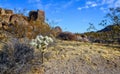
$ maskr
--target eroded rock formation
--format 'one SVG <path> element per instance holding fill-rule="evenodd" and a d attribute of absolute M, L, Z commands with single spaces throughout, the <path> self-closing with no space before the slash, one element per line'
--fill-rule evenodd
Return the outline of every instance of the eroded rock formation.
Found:
<path fill-rule="evenodd" d="M 29 14 L 29 20 L 32 21 L 39 21 L 44 22 L 45 19 L 45 15 L 44 11 L 40 10 L 36 10 L 38 11 L 30 11 Z"/>
<path fill-rule="evenodd" d="M 42 28 L 46 28 L 46 26 L 48 26 L 47 29 L 44 30 L 47 30 L 43 32 L 47 32 L 48 28 L 50 28 L 47 23 L 44 22 L 45 18 L 45 14 L 44 11 L 40 10 L 35 11 L 31 11 L 29 12 L 29 16 L 25 16 L 20 14 L 14 14 L 12 10 L 6 9 L 4 9 L 0 8 L 0 30 L 4 30 L 16 35 L 18 37 L 22 37 L 26 36 L 30 38 L 32 38 L 34 34 L 34 37 L 38 34 L 42 32 L 41 29 L 43 30 Z"/>

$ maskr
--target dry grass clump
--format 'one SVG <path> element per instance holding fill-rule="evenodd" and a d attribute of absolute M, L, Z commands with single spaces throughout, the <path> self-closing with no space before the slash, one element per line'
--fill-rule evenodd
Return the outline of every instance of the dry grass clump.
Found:
<path fill-rule="evenodd" d="M 0 52 L 0 74 L 27 74 L 27 73 L 32 71 L 33 66 L 36 67 L 41 66 L 41 63 L 40 62 L 36 60 L 36 57 L 39 57 L 37 56 L 35 57 L 35 56 L 34 49 L 31 47 L 26 43 L 22 43 L 17 40 L 13 40 L 3 46 L 2 50 Z"/>

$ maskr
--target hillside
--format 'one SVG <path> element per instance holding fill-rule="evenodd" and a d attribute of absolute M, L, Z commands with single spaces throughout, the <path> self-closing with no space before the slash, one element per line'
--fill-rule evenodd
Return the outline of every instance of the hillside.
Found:
<path fill-rule="evenodd" d="M 104 32 L 115 31 L 120 30 L 120 25 L 109 25 L 104 28 L 96 32 Z"/>
<path fill-rule="evenodd" d="M 87 35 L 91 42 L 103 43 L 112 44 L 110 43 L 115 43 L 120 44 L 120 25 L 109 25 L 104 28 L 96 32 L 87 32 L 83 34 Z"/>
<path fill-rule="evenodd" d="M 120 72 L 120 48 L 103 45 L 97 44 L 93 44 L 81 42 L 71 41 L 60 41 L 58 40 L 56 45 L 52 47 L 48 48 L 48 50 L 47 54 L 45 54 L 45 59 L 46 57 L 44 64 L 45 74 L 119 74 Z M 46 55 L 48 54 L 49 52 L 49 55 Z"/>

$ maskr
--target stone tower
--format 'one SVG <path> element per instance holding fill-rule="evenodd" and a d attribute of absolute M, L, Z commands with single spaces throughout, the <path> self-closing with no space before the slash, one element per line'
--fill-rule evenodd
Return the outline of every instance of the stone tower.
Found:
<path fill-rule="evenodd" d="M 36 10 L 38 11 L 30 11 L 29 14 L 29 20 L 34 21 L 40 21 L 44 22 L 45 18 L 45 14 L 44 11 L 40 10 Z"/>
<path fill-rule="evenodd" d="M 44 11 L 40 10 L 37 10 L 38 16 L 37 20 L 41 20 L 43 23 L 45 19 L 45 15 Z"/>

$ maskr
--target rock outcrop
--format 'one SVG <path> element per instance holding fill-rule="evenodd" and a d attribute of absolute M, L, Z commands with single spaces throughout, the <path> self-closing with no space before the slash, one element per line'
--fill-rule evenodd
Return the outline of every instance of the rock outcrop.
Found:
<path fill-rule="evenodd" d="M 24 24 L 25 26 L 29 25 L 28 21 L 24 18 L 24 16 L 16 14 L 14 14 L 10 16 L 9 22 L 11 22 L 13 24 L 17 25 Z"/>
<path fill-rule="evenodd" d="M 40 21 L 44 22 L 45 18 L 45 14 L 44 11 L 40 10 L 36 10 L 38 11 L 30 11 L 29 14 L 29 20 L 32 21 Z"/>
<path fill-rule="evenodd" d="M 0 15 L 12 15 L 13 13 L 13 11 L 8 9 L 4 9 L 0 8 Z"/>
<path fill-rule="evenodd" d="M 51 34 L 55 36 L 53 37 L 57 37 L 62 31 L 61 27 L 57 26 L 56 27 L 52 29 L 51 33 L 53 33 Z"/>
<path fill-rule="evenodd" d="M 4 30 L 13 34 L 15 34 L 16 37 L 23 37 L 28 36 L 26 37 L 32 38 L 34 35 L 34 37 L 38 34 L 42 34 L 40 33 L 44 34 L 41 32 L 47 32 L 48 29 L 49 31 L 50 27 L 49 25 L 48 27 L 48 24 L 44 22 L 45 18 L 45 14 L 44 11 L 40 10 L 35 11 L 31 11 L 29 12 L 29 16 L 25 16 L 20 14 L 14 14 L 12 10 L 6 9 L 4 9 L 0 8 L 0 30 Z M 45 29 L 44 30 L 47 30 L 45 31 L 41 31 L 43 30 L 42 28 L 47 28 Z"/>

